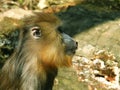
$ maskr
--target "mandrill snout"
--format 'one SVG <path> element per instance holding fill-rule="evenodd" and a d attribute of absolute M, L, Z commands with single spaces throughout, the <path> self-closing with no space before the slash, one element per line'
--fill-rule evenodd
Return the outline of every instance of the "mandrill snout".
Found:
<path fill-rule="evenodd" d="M 78 42 L 77 42 L 72 39 L 73 38 L 68 35 L 64 33 L 62 33 L 63 41 L 64 43 L 66 48 L 65 51 L 68 55 L 74 55 L 76 51 L 76 50 L 78 47 Z"/>

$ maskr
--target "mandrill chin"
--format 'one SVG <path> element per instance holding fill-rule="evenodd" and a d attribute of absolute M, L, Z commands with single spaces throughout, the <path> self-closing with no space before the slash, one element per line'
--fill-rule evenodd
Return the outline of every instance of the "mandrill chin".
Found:
<path fill-rule="evenodd" d="M 72 63 L 72 58 L 75 53 L 77 46 L 78 43 L 75 41 L 68 35 L 63 32 L 62 31 L 60 25 L 61 25 L 61 21 L 54 15 L 53 14 L 41 13 L 34 13 L 34 14 L 30 16 L 23 19 L 22 22 L 21 26 L 16 29 L 17 30 L 19 31 L 19 40 L 14 52 L 11 56 L 6 62 L 1 71 L 0 76 L 0 90 L 52 90 L 53 84 L 58 71 L 58 67 L 65 66 L 69 67 Z"/>

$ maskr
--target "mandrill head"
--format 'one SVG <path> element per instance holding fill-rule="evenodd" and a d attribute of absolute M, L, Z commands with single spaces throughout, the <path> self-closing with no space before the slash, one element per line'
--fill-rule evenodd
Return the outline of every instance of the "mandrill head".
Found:
<path fill-rule="evenodd" d="M 35 13 L 36 14 L 32 16 L 27 18 L 24 20 L 24 24 L 21 31 L 20 40 L 23 40 L 19 42 L 24 42 L 19 44 L 22 44 L 18 46 L 21 46 L 17 48 L 22 48 L 23 52 L 26 54 L 33 56 L 33 55 L 37 57 L 38 61 L 39 62 L 46 66 L 56 67 L 61 66 L 70 66 L 72 63 L 72 58 L 75 53 L 76 50 L 78 46 L 78 43 L 72 39 L 69 35 L 65 34 L 61 29 L 61 21 L 55 16 L 53 14 Z"/>

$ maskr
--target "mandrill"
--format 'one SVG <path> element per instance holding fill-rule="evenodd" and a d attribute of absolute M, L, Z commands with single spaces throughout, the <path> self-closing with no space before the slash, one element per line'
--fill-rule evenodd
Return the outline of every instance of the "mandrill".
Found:
<path fill-rule="evenodd" d="M 61 24 L 61 22 L 54 14 L 40 13 L 37 12 L 32 15 L 23 19 L 22 22 L 21 26 L 16 29 L 17 30 L 19 31 L 19 38 L 18 43 L 14 52 L 6 62 L 1 71 L 0 76 L 0 90 L 52 90 L 53 84 L 54 84 L 54 80 L 56 76 L 58 71 L 58 67 L 65 66 L 69 67 L 72 63 L 72 58 L 75 53 L 77 46 L 78 43 L 75 41 L 68 35 L 63 32 L 62 31 L 60 26 Z"/>

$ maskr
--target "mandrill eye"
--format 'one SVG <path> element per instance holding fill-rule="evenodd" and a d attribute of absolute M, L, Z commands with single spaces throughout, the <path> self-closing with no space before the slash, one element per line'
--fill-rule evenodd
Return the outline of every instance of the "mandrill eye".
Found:
<path fill-rule="evenodd" d="M 41 31 L 39 27 L 32 27 L 31 29 L 32 35 L 35 39 L 39 39 L 41 36 Z"/>

